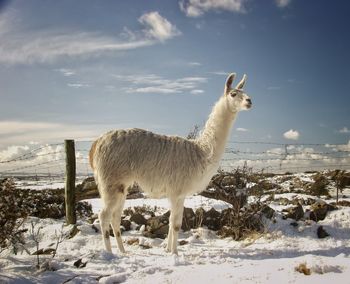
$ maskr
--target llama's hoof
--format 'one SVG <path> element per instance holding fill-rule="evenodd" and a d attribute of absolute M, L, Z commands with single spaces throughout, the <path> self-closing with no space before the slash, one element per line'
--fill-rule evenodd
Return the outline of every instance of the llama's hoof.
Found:
<path fill-rule="evenodd" d="M 176 250 L 177 251 L 173 251 L 170 249 L 166 248 L 165 250 L 166 252 L 172 254 L 170 255 L 174 255 L 178 256 L 178 251 Z"/>

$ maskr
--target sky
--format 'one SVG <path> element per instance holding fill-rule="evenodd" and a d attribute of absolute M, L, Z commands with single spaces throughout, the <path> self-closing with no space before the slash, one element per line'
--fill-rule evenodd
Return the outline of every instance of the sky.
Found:
<path fill-rule="evenodd" d="M 253 110 L 239 113 L 229 141 L 258 141 L 268 143 L 314 143 L 327 144 L 333 150 L 342 149 L 350 150 L 350 38 L 348 34 L 350 5 L 349 1 L 312 0 L 171 0 L 128 1 L 96 0 L 27 1 L 23 0 L 0 1 L 0 159 L 9 159 L 36 146 L 48 143 L 60 143 L 65 139 L 92 140 L 110 129 L 139 127 L 163 134 L 186 136 L 195 125 L 203 127 L 213 105 L 222 94 L 227 73 L 236 72 L 239 78 L 247 73 L 246 93 L 252 97 Z M 302 151 L 316 151 L 309 147 L 303 146 Z M 271 151 L 285 151 L 277 147 Z M 349 158 L 344 163 L 350 164 Z"/>

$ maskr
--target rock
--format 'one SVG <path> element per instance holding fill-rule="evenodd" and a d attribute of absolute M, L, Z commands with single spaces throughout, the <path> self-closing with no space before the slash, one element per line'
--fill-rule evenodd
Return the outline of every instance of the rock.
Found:
<path fill-rule="evenodd" d="M 93 223 L 91 227 L 97 234 L 99 231 L 99 230 Z"/>
<path fill-rule="evenodd" d="M 210 210 L 204 213 L 203 225 L 207 226 L 209 230 L 219 230 L 220 228 L 220 220 L 221 214 L 213 208 L 210 209 Z"/>
<path fill-rule="evenodd" d="M 94 177 L 89 177 L 84 180 L 83 181 L 81 185 L 82 189 L 85 190 L 97 189 L 97 186 L 95 182 Z"/>
<path fill-rule="evenodd" d="M 154 238 L 160 238 L 165 239 L 168 233 L 169 227 L 169 217 L 165 213 L 164 215 L 152 217 L 148 219 L 146 225 L 146 229 L 143 233 L 144 236 Z"/>
<path fill-rule="evenodd" d="M 302 205 L 299 204 L 299 205 L 292 207 L 287 208 L 282 210 L 282 212 L 286 212 L 288 214 L 284 215 L 285 218 L 289 218 L 293 219 L 297 221 L 304 217 L 304 211 Z"/>
<path fill-rule="evenodd" d="M 139 239 L 137 238 L 132 238 L 130 239 L 129 239 L 125 242 L 129 245 L 138 245 L 139 243 Z"/>
<path fill-rule="evenodd" d="M 121 227 L 122 225 L 125 231 L 129 231 L 131 228 L 131 223 L 130 221 L 126 219 L 122 219 L 121 222 Z"/>
<path fill-rule="evenodd" d="M 275 212 L 275 210 L 270 207 L 269 206 L 264 204 L 261 209 L 261 213 L 267 218 L 270 219 L 274 216 Z"/>
<path fill-rule="evenodd" d="M 297 177 L 292 180 L 292 184 L 294 187 L 295 188 L 301 189 L 305 189 L 309 183 L 303 181 L 298 177 Z"/>
<path fill-rule="evenodd" d="M 337 202 L 339 203 L 337 204 L 334 202 L 333 202 L 330 204 L 328 205 L 332 205 L 334 206 L 338 205 L 339 206 L 350 207 L 350 201 L 345 200 L 341 200 Z"/>
<path fill-rule="evenodd" d="M 147 221 L 143 215 L 139 213 L 133 213 L 130 218 L 130 221 L 133 222 L 134 222 L 139 225 L 146 225 Z"/>
<path fill-rule="evenodd" d="M 328 232 L 322 227 L 324 226 L 319 226 L 317 230 L 317 234 L 318 238 L 325 238 L 329 236 L 330 236 Z"/>
<path fill-rule="evenodd" d="M 169 225 L 166 225 L 162 226 L 156 230 L 155 230 L 153 234 L 154 234 L 156 238 L 158 238 L 165 239 L 167 236 L 169 229 Z"/>
<path fill-rule="evenodd" d="M 311 198 L 307 198 L 305 202 L 304 201 L 305 205 L 311 205 L 316 202 L 316 200 Z"/>
<path fill-rule="evenodd" d="M 181 240 L 180 242 L 179 240 L 179 244 L 180 246 L 188 244 L 189 242 L 185 240 Z"/>
<path fill-rule="evenodd" d="M 148 244 L 139 244 L 139 246 L 143 249 L 149 249 L 153 247 Z"/>
<path fill-rule="evenodd" d="M 86 267 L 87 261 L 85 262 L 82 261 L 82 259 L 79 259 L 72 264 L 77 268 L 82 268 Z"/>
<path fill-rule="evenodd" d="M 170 210 L 169 210 L 161 216 L 165 217 L 169 219 L 171 211 L 170 213 Z"/>
<path fill-rule="evenodd" d="M 258 183 L 251 187 L 251 190 L 254 192 L 265 192 L 274 189 L 279 189 L 280 187 L 279 185 L 271 182 L 267 180 L 262 180 L 258 182 Z"/>
<path fill-rule="evenodd" d="M 329 211 L 331 211 L 338 210 L 338 206 L 337 208 L 336 204 L 328 204 L 330 203 L 327 204 L 328 210 Z"/>
<path fill-rule="evenodd" d="M 294 227 L 298 227 L 299 224 L 295 221 L 293 222 L 291 222 L 290 225 Z"/>
<path fill-rule="evenodd" d="M 280 205 L 286 206 L 287 205 L 291 204 L 291 201 L 287 198 L 282 198 L 284 197 L 280 198 L 277 200 L 276 200 L 279 204 Z"/>
<path fill-rule="evenodd" d="M 310 206 L 310 219 L 316 222 L 321 221 L 319 220 L 324 220 L 326 216 L 328 211 L 335 210 L 336 207 L 325 202 L 321 200 L 316 202 Z"/>
<path fill-rule="evenodd" d="M 90 222 L 88 223 L 93 224 L 98 218 L 98 214 L 94 213 L 96 214 L 92 214 L 87 220 L 87 222 Z"/>
<path fill-rule="evenodd" d="M 191 229 L 195 228 L 196 222 L 196 216 L 192 208 L 186 208 L 185 206 L 183 214 L 182 225 L 181 229 L 184 231 L 187 231 Z"/>
<path fill-rule="evenodd" d="M 52 248 L 47 248 L 43 249 L 43 248 L 38 250 L 35 252 L 31 254 L 34 255 L 49 255 L 53 254 L 56 250 Z"/>
<path fill-rule="evenodd" d="M 169 223 L 169 218 L 165 215 L 160 215 L 162 216 L 157 216 L 149 218 L 147 221 L 146 225 L 152 229 L 153 230 L 155 230 L 165 225 L 168 225 Z"/>

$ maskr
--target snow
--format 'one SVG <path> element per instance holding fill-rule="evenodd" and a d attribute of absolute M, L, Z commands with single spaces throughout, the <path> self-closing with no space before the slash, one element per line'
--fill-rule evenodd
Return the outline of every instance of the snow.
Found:
<path fill-rule="evenodd" d="M 266 232 L 243 241 L 234 241 L 230 238 L 221 239 L 214 232 L 204 228 L 195 229 L 188 232 L 180 232 L 179 240 L 186 240 L 187 244 L 179 246 L 179 256 L 173 255 L 165 252 L 165 240 L 145 238 L 136 228 L 122 234 L 126 253 L 122 254 L 117 251 L 116 241 L 112 237 L 112 246 L 113 254 L 104 251 L 100 234 L 86 220 L 79 220 L 77 224 L 79 231 L 76 236 L 59 244 L 57 256 L 40 256 L 41 269 L 35 270 L 36 256 L 30 255 L 23 251 L 16 255 L 7 250 L 3 251 L 0 256 L 0 283 L 153 283 L 267 283 L 271 284 L 290 283 L 350 283 L 350 207 L 339 207 L 339 210 L 329 212 L 325 220 L 316 223 L 309 220 L 297 221 L 298 227 L 291 226 L 292 219 L 283 220 L 280 214 L 276 214 L 275 221 L 265 219 Z M 39 248 L 54 248 L 56 241 L 55 233 L 61 230 L 64 220 L 41 219 L 30 217 L 24 225 L 29 228 L 31 221 L 42 227 L 42 237 Z M 218 210 L 222 210 L 230 206 L 226 203 L 197 196 L 187 198 L 185 206 L 194 208 L 203 207 L 208 210 L 212 207 Z M 135 199 L 126 201 L 126 207 L 130 207 L 147 205 L 157 210 L 156 214 L 162 214 L 168 210 L 169 204 L 165 199 Z M 307 199 L 308 195 L 292 193 L 284 193 L 277 196 L 292 199 L 296 197 Z M 316 232 L 321 224 L 331 237 L 318 239 Z M 305 275 L 294 269 L 303 263 L 310 269 L 311 275 Z M 35 250 L 35 245 L 27 232 L 26 237 L 26 246 L 32 254 Z M 90 200 L 96 213 L 101 207 L 100 200 Z M 79 268 L 73 264 L 80 259 L 87 266 Z M 344 200 L 349 200 L 350 189 L 345 189 L 343 193 L 345 195 Z M 65 232 L 71 230 L 73 226 L 63 226 Z M 99 230 L 98 220 L 93 225 Z M 303 179 L 308 180 L 310 176 L 304 175 Z"/>
<path fill-rule="evenodd" d="M 201 196 L 190 196 L 186 198 L 184 205 L 186 207 L 193 208 L 194 210 L 198 208 L 203 207 L 203 209 L 208 210 L 212 208 L 216 209 L 217 211 L 221 211 L 227 208 L 231 207 L 231 205 L 223 201 L 215 200 Z M 162 199 L 156 199 L 148 198 L 146 199 L 127 199 L 125 203 L 124 208 L 129 208 L 139 206 L 141 207 L 145 205 L 149 206 L 152 208 L 156 208 L 158 213 L 163 214 L 170 209 L 170 204 L 167 198 Z M 93 211 L 96 213 L 102 209 L 102 204 L 99 198 L 95 199 L 83 200 L 92 204 Z"/>

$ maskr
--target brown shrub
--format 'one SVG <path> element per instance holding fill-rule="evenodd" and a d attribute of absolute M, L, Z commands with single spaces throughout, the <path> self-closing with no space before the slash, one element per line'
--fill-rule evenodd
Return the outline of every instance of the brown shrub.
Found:
<path fill-rule="evenodd" d="M 295 267 L 295 271 L 300 272 L 298 273 L 303 273 L 305 275 L 311 275 L 311 269 L 307 267 L 307 264 L 306 263 L 303 263 L 299 264 L 299 265 Z"/>
<path fill-rule="evenodd" d="M 0 250 L 4 249 L 10 246 L 13 248 L 15 253 L 17 252 L 16 245 L 18 242 L 23 243 L 22 233 L 25 231 L 21 230 L 20 229 L 24 219 L 28 216 L 29 211 L 27 207 L 21 205 L 20 198 L 20 193 L 14 190 L 14 182 L 10 179 L 5 179 L 0 182 L 0 232 L 1 230 L 0 239 Z"/>
<path fill-rule="evenodd" d="M 0 248 L 5 248 L 12 244 L 15 250 L 15 244 L 21 241 L 21 232 L 20 227 L 24 219 L 28 216 L 32 216 L 40 218 L 52 218 L 57 219 L 65 217 L 65 206 L 64 197 L 55 190 L 41 190 L 19 189 L 15 187 L 13 180 L 9 179 L 5 179 L 0 182 Z M 78 202 L 76 205 L 76 210 L 78 217 L 83 218 L 92 216 L 92 208 L 90 204 L 86 202 Z"/>
<path fill-rule="evenodd" d="M 314 181 L 314 182 L 308 189 L 311 195 L 319 196 L 324 195 L 329 196 L 329 192 L 327 188 L 327 186 L 329 183 L 328 179 L 323 175 L 319 173 L 320 174 L 317 174 L 313 177 Z"/>

